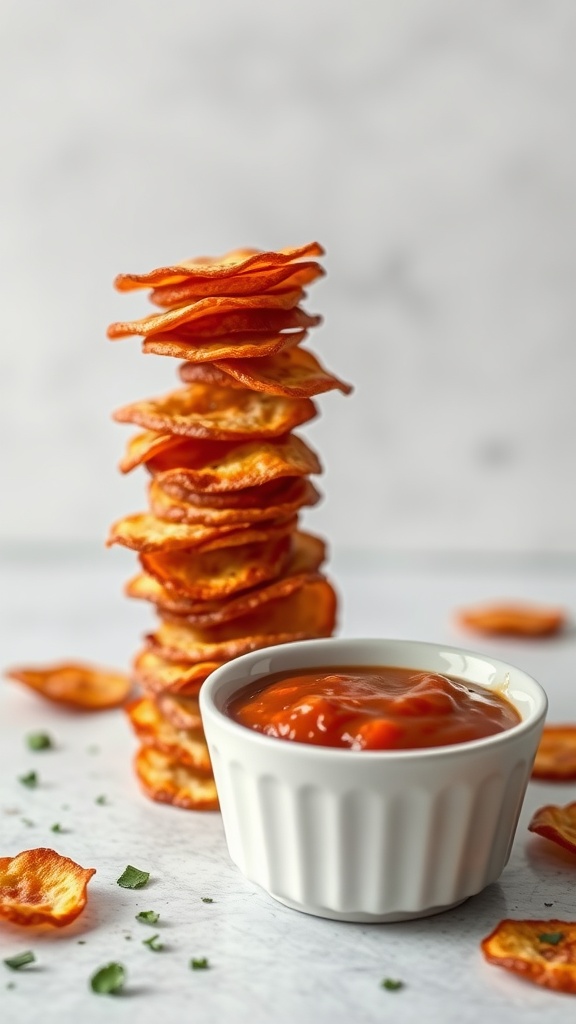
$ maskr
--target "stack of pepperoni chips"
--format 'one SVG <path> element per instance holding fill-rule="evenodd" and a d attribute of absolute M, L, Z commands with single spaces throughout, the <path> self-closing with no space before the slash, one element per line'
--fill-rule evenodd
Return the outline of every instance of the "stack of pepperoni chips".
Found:
<path fill-rule="evenodd" d="M 108 544 L 118 543 L 138 551 L 140 571 L 127 585 L 127 595 L 154 603 L 160 621 L 135 658 L 134 674 L 144 693 L 126 709 L 141 745 L 136 757 L 136 771 L 142 787 L 152 799 L 191 809 L 215 809 L 217 796 L 198 708 L 199 686 L 216 667 L 238 655 L 279 643 L 332 635 L 336 619 L 336 598 L 331 584 L 320 571 L 327 552 L 322 539 L 298 529 L 298 510 L 316 504 L 320 496 L 309 477 L 322 471 L 317 455 L 293 430 L 318 414 L 312 397 L 334 388 L 349 394 L 350 387 L 325 370 L 312 353 L 301 347 L 309 329 L 321 321 L 302 310 L 303 287 L 324 274 L 316 258 L 324 252 L 316 242 L 302 247 L 268 252 L 244 248 L 217 258 L 201 258 L 141 275 L 120 275 L 114 283 L 120 291 L 151 287 L 151 300 L 161 311 L 138 320 L 111 324 L 109 338 L 143 335 L 143 351 L 184 359 L 178 370 L 183 386 L 163 397 L 135 402 L 115 412 L 115 419 L 144 429 L 130 440 L 120 467 L 125 473 L 142 464 L 150 475 L 148 512 L 127 516 L 112 526 Z"/>

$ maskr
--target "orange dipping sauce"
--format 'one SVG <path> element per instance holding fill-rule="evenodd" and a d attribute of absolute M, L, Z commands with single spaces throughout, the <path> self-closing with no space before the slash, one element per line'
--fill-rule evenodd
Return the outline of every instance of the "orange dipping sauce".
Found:
<path fill-rule="evenodd" d="M 511 728 L 521 721 L 519 713 L 503 695 L 448 676 L 409 668 L 388 666 L 339 666 L 273 674 L 245 688 L 228 703 L 226 711 L 234 720 L 249 728 L 280 739 L 331 747 L 343 747 L 358 751 L 409 749 L 448 745 L 479 739 Z"/>

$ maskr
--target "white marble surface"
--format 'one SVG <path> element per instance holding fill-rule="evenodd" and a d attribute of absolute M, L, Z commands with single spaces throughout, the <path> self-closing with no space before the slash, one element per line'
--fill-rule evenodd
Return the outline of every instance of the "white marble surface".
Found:
<path fill-rule="evenodd" d="M 401 1019 L 409 1024 L 431 1019 L 453 1024 L 506 1019 L 511 1024 L 561 1024 L 573 1019 L 574 1000 L 524 983 L 482 961 L 478 943 L 503 916 L 574 919 L 574 860 L 526 831 L 527 818 L 538 805 L 572 800 L 573 786 L 530 785 L 510 862 L 499 882 L 455 910 L 420 922 L 377 926 L 348 925 L 312 918 L 284 908 L 243 878 L 229 862 L 218 815 L 188 813 L 150 803 L 140 795 L 129 765 L 134 743 L 120 712 L 78 717 L 45 704 L 8 681 L 0 687 L 0 856 L 47 844 L 97 870 L 86 911 L 68 930 L 32 935 L 13 926 L 0 925 L 0 959 L 32 947 L 38 965 L 13 974 L 0 963 L 0 1018 L 10 1024 L 118 1021 L 196 1020 L 201 1024 L 288 1024 L 298 1019 L 333 1024 Z M 383 634 L 457 643 L 495 652 L 534 674 L 550 692 L 550 720 L 574 720 L 573 672 L 576 650 L 574 630 L 548 642 L 477 641 L 457 631 L 450 621 L 455 606 L 484 597 L 522 597 L 559 604 L 576 614 L 576 563 L 559 560 L 378 558 L 341 553 L 332 568 L 343 595 L 342 631 L 353 635 Z M 0 602 L 1 665 L 76 656 L 124 666 L 148 620 L 145 608 L 119 597 L 120 582 L 129 569 L 127 556 L 71 549 L 3 554 Z M 124 997 L 94 996 L 87 983 L 95 968 L 111 960 L 123 961 L 129 974 Z M 115 881 L 128 862 L 152 872 L 148 888 L 134 892 L 120 889 Z M 25 747 L 24 735 L 43 727 L 57 740 L 57 750 L 33 754 Z M 157 929 L 136 923 L 135 913 L 149 908 L 162 914 Z M 38 790 L 23 789 L 16 777 L 34 767 L 42 780 Z M 191 972 L 187 965 L 191 956 L 207 956 L 212 966 L 207 972 Z M 142 945 L 143 939 L 158 931 L 166 948 L 155 954 Z M 383 977 L 402 978 L 406 988 L 393 994 L 379 987 Z M 57 821 L 65 831 L 59 836 L 50 831 Z M 109 799 L 104 807 L 94 802 L 101 793 Z"/>
<path fill-rule="evenodd" d="M 576 550 L 574 517 L 575 363 L 576 178 L 574 37 L 576 12 L 571 0 L 385 0 L 294 0 L 289 4 L 228 0 L 102 0 L 96 5 L 63 0 L 5 0 L 0 6 L 0 167 L 2 338 L 0 343 L 1 539 L 97 540 L 112 519 L 142 505 L 143 479 L 121 480 L 114 468 L 127 433 L 108 421 L 112 408 L 172 386 L 173 361 L 141 358 L 137 340 L 112 345 L 105 340 L 105 324 L 147 308 L 111 291 L 114 274 L 245 244 L 276 247 L 318 237 L 327 247 L 328 280 L 313 289 L 307 306 L 327 317 L 312 343 L 328 364 L 357 385 L 353 398 L 325 397 L 322 419 L 307 432 L 325 461 L 327 501 L 316 513 L 318 527 L 340 544 L 411 550 Z"/>

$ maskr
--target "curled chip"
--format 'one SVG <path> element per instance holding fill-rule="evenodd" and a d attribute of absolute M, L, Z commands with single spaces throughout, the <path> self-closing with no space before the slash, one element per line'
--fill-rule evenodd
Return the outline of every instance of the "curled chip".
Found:
<path fill-rule="evenodd" d="M 134 730 L 141 742 L 176 758 L 184 765 L 205 772 L 211 772 L 211 765 L 207 747 L 201 727 L 194 730 L 176 728 L 162 715 L 153 699 L 143 697 L 128 704 L 125 709 Z"/>
<path fill-rule="evenodd" d="M 276 521 L 259 524 L 216 526 L 205 526 L 201 524 L 193 524 L 171 523 L 146 513 L 126 517 L 113 525 L 107 544 L 118 543 L 142 552 L 192 550 L 205 552 L 217 549 L 268 541 L 292 532 L 297 522 L 297 516 L 284 517 Z"/>
<path fill-rule="evenodd" d="M 260 504 L 260 497 L 267 503 L 271 495 L 255 490 L 260 486 L 288 478 L 319 474 L 322 468 L 317 455 L 300 437 L 290 434 L 275 441 L 245 442 L 235 443 L 216 441 L 188 440 L 185 446 L 174 450 L 168 450 L 149 460 L 148 468 L 153 476 L 157 477 L 161 487 L 178 487 L 181 491 L 215 493 L 236 491 L 249 492 L 244 494 L 241 503 L 244 507 L 253 507 Z"/>
<path fill-rule="evenodd" d="M 180 696 L 193 696 L 197 695 L 203 682 L 211 673 L 221 666 L 222 662 L 214 662 L 191 664 L 183 664 L 168 662 L 153 652 L 145 649 L 136 656 L 134 663 L 134 672 L 136 678 L 147 692 L 154 695 L 165 694 L 176 694 Z"/>
<path fill-rule="evenodd" d="M 548 725 L 544 728 L 536 756 L 531 776 L 536 779 L 555 781 L 571 781 L 576 780 L 576 725 Z"/>
<path fill-rule="evenodd" d="M 213 364 L 203 364 L 187 363 L 180 368 L 181 379 L 186 383 L 202 381 L 226 386 L 230 378 L 250 389 L 274 395 L 293 397 L 311 397 L 330 390 L 337 389 L 348 395 L 353 388 L 325 370 L 313 354 L 298 347 L 291 347 L 267 358 L 253 359 L 232 358 L 218 361 L 214 365 L 221 374 L 221 378 L 215 378 Z"/>
<path fill-rule="evenodd" d="M 152 302 L 163 308 L 170 308 L 196 301 L 202 298 L 221 295 L 233 296 L 250 295 L 260 295 L 266 292 L 280 292 L 309 284 L 324 274 L 322 267 L 315 261 L 305 261 L 295 264 L 288 264 L 263 270 L 220 277 L 203 278 L 198 276 L 190 276 L 178 283 L 160 285 L 152 290 L 150 297 Z"/>
<path fill-rule="evenodd" d="M 197 257 L 173 266 L 158 268 L 141 275 L 128 274 L 116 276 L 114 283 L 118 291 L 127 291 L 139 288 L 150 287 L 176 283 L 191 278 L 219 279 L 245 273 L 249 271 L 252 273 L 289 265 L 307 257 L 320 256 L 325 253 L 322 247 L 317 241 L 297 247 L 286 248 L 276 251 L 266 251 L 253 248 L 244 248 L 230 251 L 218 257 Z"/>
<path fill-rule="evenodd" d="M 106 545 L 120 544 L 134 550 L 145 552 L 152 551 L 167 551 L 183 549 L 201 548 L 213 541 L 219 542 L 219 546 L 235 543 L 233 539 L 227 536 L 239 532 L 236 525 L 217 527 L 208 527 L 201 524 L 193 524 L 171 523 L 147 513 L 139 513 L 127 516 L 113 524 Z M 260 536 L 256 540 L 266 539 Z"/>
<path fill-rule="evenodd" d="M 288 310 L 296 307 L 304 295 L 302 288 L 297 287 L 289 291 L 273 293 L 269 292 L 260 295 L 228 296 L 211 296 L 155 314 L 151 314 L 133 321 L 115 322 L 108 327 L 108 338 L 115 339 L 133 335 L 151 336 L 184 326 L 188 327 L 209 317 L 236 312 L 243 312 L 252 310 L 273 309 Z"/>
<path fill-rule="evenodd" d="M 562 992 L 576 994 L 576 923 L 559 920 L 515 920 L 507 919 L 500 922 L 493 932 L 482 941 L 481 948 L 486 960 L 522 976 L 527 980 L 539 985 Z"/>
<path fill-rule="evenodd" d="M 222 382 L 222 372 L 217 370 L 211 371 L 215 361 L 229 358 L 250 359 L 271 356 L 301 343 L 307 336 L 307 329 L 292 329 L 289 333 L 274 329 L 257 331 L 257 322 L 252 331 L 234 330 L 232 323 L 229 330 L 208 336 L 197 334 L 185 334 L 183 330 L 159 334 L 142 342 L 144 354 L 157 354 L 186 359 L 186 364 L 206 368 L 201 380 L 206 383 Z M 308 326 L 314 326 L 314 318 L 295 309 L 291 318 L 296 323 L 304 323 Z M 232 383 L 229 376 L 226 386 L 245 386 Z M 215 328 L 225 322 L 223 318 L 214 324 Z M 275 320 L 274 326 L 284 326 Z M 226 318 L 225 323 L 229 324 L 231 318 Z"/>
<path fill-rule="evenodd" d="M 199 600 L 219 600 L 237 592 L 253 587 L 279 576 L 284 569 L 290 553 L 291 539 L 288 535 L 271 541 L 225 548 L 201 553 L 178 551 L 143 553 L 139 556 L 144 571 L 175 592 Z"/>
<path fill-rule="evenodd" d="M 514 603 L 495 604 L 466 609 L 459 612 L 457 618 L 460 625 L 484 634 L 526 637 L 536 637 L 547 636 L 557 633 L 565 623 L 565 616 L 562 610 Z"/>
<path fill-rule="evenodd" d="M 225 661 L 251 651 L 282 643 L 331 635 L 335 626 L 336 600 L 334 592 L 327 580 L 321 579 L 305 584 L 287 596 L 273 601 L 229 622 L 209 627 L 196 627 L 176 616 L 164 620 L 148 640 L 152 650 L 163 658 L 180 662 Z"/>
<path fill-rule="evenodd" d="M 87 884 L 95 872 L 94 868 L 85 869 L 72 860 L 48 848 L 38 848 L 24 851 L 14 857 L 0 857 L 0 917 L 19 925 L 30 926 L 46 924 L 62 927 L 71 923 L 83 910 L 87 901 Z"/>
<path fill-rule="evenodd" d="M 21 682 L 49 700 L 83 710 L 104 710 L 122 705 L 128 697 L 131 689 L 131 679 L 125 674 L 103 670 L 90 665 L 70 662 L 57 664 L 46 668 L 30 667 L 9 669 L 5 674 L 8 678 Z"/>
<path fill-rule="evenodd" d="M 167 693 L 157 696 L 156 702 L 161 715 L 177 729 L 192 730 L 199 730 L 202 726 L 198 698 L 194 696 L 182 696 Z"/>
<path fill-rule="evenodd" d="M 565 806 L 548 805 L 537 810 L 533 816 L 528 827 L 529 831 L 537 834 L 551 841 L 576 854 L 576 803 L 571 803 Z"/>
<path fill-rule="evenodd" d="M 284 575 L 278 579 L 246 591 L 222 601 L 199 601 L 176 594 L 151 576 L 142 573 L 130 580 L 126 587 L 127 596 L 150 601 L 155 604 L 161 612 L 184 617 L 189 622 L 197 626 L 212 626 L 238 618 L 269 602 L 289 595 L 307 583 L 320 579 L 318 571 L 325 557 L 325 544 L 318 538 L 308 534 L 297 533 L 294 538 L 292 551 L 286 566 Z"/>
<path fill-rule="evenodd" d="M 139 465 L 147 463 L 154 457 L 167 450 L 173 450 L 189 444 L 188 439 L 171 434 L 164 434 L 153 431 L 146 431 L 132 437 L 128 442 L 125 453 L 119 465 L 120 470 L 125 474 Z"/>
<path fill-rule="evenodd" d="M 224 526 L 232 526 L 239 529 L 255 523 L 264 523 L 289 518 L 303 506 L 314 506 L 320 499 L 320 494 L 309 480 L 294 477 L 286 496 L 276 504 L 272 503 L 257 507 L 215 508 L 208 505 L 196 505 L 179 499 L 171 495 L 162 488 L 158 480 L 152 480 L 149 491 L 150 508 L 155 516 L 163 520 L 178 523 L 220 528 Z"/>
<path fill-rule="evenodd" d="M 142 746 L 135 757 L 135 766 L 136 774 L 145 793 L 150 799 L 189 810 L 218 810 L 218 801 L 216 787 L 211 774 L 204 774 L 183 764 L 177 759 L 151 746 Z"/>
<path fill-rule="evenodd" d="M 166 332 L 162 331 L 141 341 L 144 354 L 156 354 L 181 358 L 188 361 L 199 362 L 212 361 L 216 359 L 260 357 L 273 354 L 302 340 L 308 328 L 317 326 L 323 321 L 319 315 L 310 314 L 297 305 L 291 309 L 254 309 L 208 316 L 189 326 L 185 325 Z"/>
<path fill-rule="evenodd" d="M 140 401 L 124 407 L 113 415 L 120 422 L 132 422 L 152 430 L 212 440 L 248 440 L 280 436 L 314 417 L 317 411 L 311 399 L 291 399 L 249 391 L 196 384 L 172 392 L 161 398 Z"/>

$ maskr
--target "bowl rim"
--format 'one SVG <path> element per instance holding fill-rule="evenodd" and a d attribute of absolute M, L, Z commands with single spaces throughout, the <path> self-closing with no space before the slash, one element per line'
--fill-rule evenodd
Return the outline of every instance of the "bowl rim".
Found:
<path fill-rule="evenodd" d="M 523 669 L 492 655 L 445 643 L 389 637 L 328 637 L 292 642 L 259 649 L 230 660 L 212 672 L 202 684 L 199 694 L 199 707 L 204 728 L 206 718 L 213 717 L 221 728 L 236 738 L 284 756 L 322 758 L 329 756 L 346 759 L 346 763 L 398 760 L 404 761 L 428 758 L 454 758 L 507 744 L 530 732 L 544 721 L 548 707 L 548 696 L 541 684 Z M 370 644 L 389 644 L 426 649 L 479 659 L 491 664 L 500 670 L 517 672 L 526 679 L 533 690 L 529 695 L 534 704 L 532 711 L 516 725 L 489 736 L 447 745 L 387 750 L 365 750 L 355 751 L 345 747 L 326 746 L 298 741 L 288 741 L 266 735 L 237 722 L 217 706 L 215 698 L 221 686 L 226 684 L 228 674 L 242 666 L 253 664 L 257 659 L 291 650 L 296 657 L 301 650 L 304 655 L 310 649 L 360 647 Z M 289 666 L 295 670 L 308 667 L 303 659 L 302 664 Z M 238 683 L 238 691 L 250 682 L 248 678 Z M 520 711 L 513 699 L 509 696 L 510 703 Z M 263 678 L 264 673 L 253 679 Z M 352 657 L 349 664 L 355 664 Z"/>

